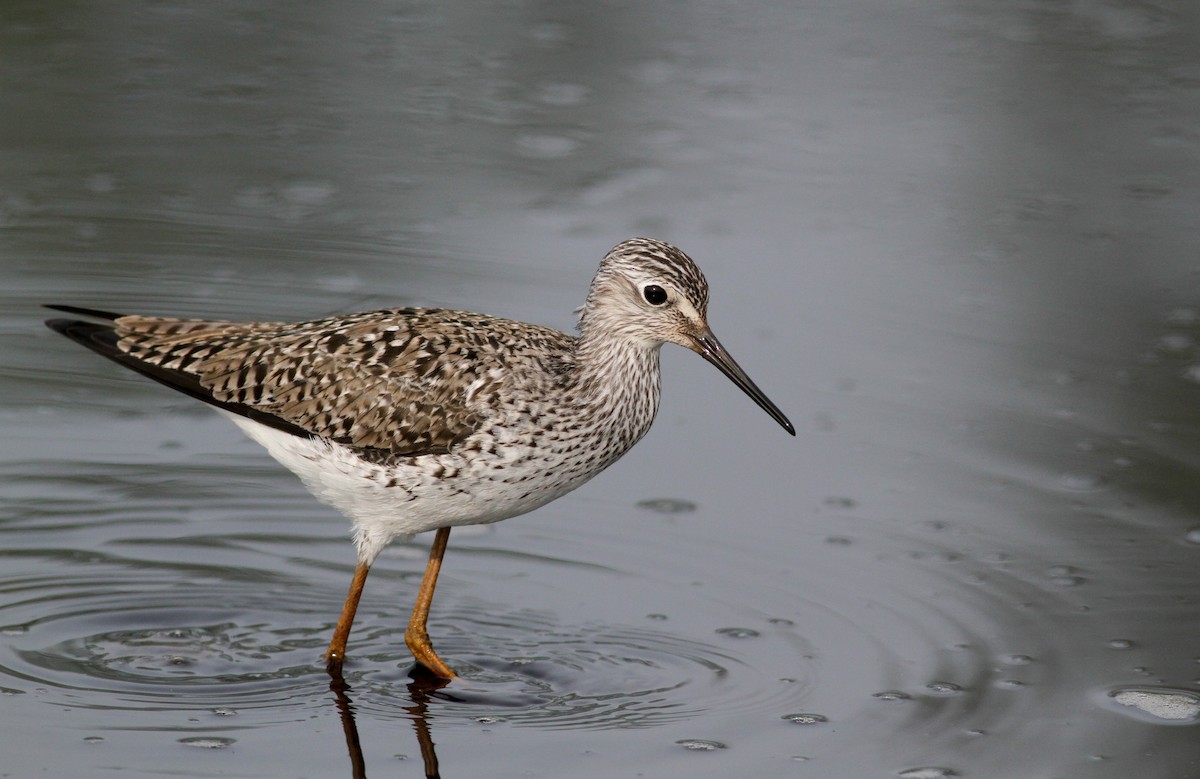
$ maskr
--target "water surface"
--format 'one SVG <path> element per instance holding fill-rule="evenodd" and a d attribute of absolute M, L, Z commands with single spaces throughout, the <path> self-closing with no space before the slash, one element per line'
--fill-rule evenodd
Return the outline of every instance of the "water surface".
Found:
<path fill-rule="evenodd" d="M 0 681 L 4 775 L 339 776 L 522 776 L 1103 777 L 1200 775 L 1200 265 L 1199 21 L 1192 11 L 1129 2 L 1035 3 L 759 4 L 456 5 L 370 3 L 323 9 L 229 3 L 8 4 L 0 13 L 0 155 L 0 398 Z M 389 549 L 372 571 L 340 685 L 319 664 L 354 565 L 347 524 L 216 414 L 84 352 L 40 326 L 47 301 L 149 313 L 295 319 L 387 305 L 449 305 L 569 328 L 597 261 L 617 241 L 641 233 L 669 240 L 689 251 L 709 275 L 713 329 L 799 429 L 794 440 L 700 359 L 667 347 L 662 413 L 651 435 L 606 474 L 541 511 L 494 527 L 454 531 L 430 626 L 439 651 L 465 675 L 442 691 L 412 680 L 402 636 L 429 539 Z"/>

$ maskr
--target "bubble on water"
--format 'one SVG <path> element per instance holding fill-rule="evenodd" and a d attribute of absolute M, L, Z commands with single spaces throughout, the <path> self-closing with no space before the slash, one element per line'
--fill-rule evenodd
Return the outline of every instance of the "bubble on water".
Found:
<path fill-rule="evenodd" d="M 1000 656 L 1000 662 L 1006 665 L 1013 666 L 1023 666 L 1031 664 L 1035 661 L 1030 655 L 1019 653 L 1011 653 Z"/>
<path fill-rule="evenodd" d="M 830 536 L 823 539 L 825 544 L 835 546 L 848 546 L 853 543 L 850 538 L 842 536 Z"/>
<path fill-rule="evenodd" d="M 1089 492 L 1101 490 L 1107 487 L 1107 482 L 1100 474 L 1089 472 L 1070 472 L 1059 475 L 1057 482 L 1062 489 L 1074 492 Z"/>
<path fill-rule="evenodd" d="M 91 744 L 96 744 L 104 742 L 104 737 L 95 736 L 87 736 L 82 739 L 84 743 Z"/>
<path fill-rule="evenodd" d="M 220 707 L 212 709 L 212 714 L 221 717 L 230 717 L 237 716 L 237 711 L 234 709 L 226 707 Z"/>
<path fill-rule="evenodd" d="M 682 739 L 675 742 L 678 745 L 682 746 L 686 749 L 694 751 L 713 751 L 727 748 L 727 745 L 718 741 L 706 739 Z"/>
<path fill-rule="evenodd" d="M 1109 640 L 1106 644 L 1107 647 L 1114 650 L 1127 650 L 1132 648 L 1136 645 L 1132 640 L 1116 638 Z"/>
<path fill-rule="evenodd" d="M 1000 689 L 1019 689 L 1024 687 L 1025 683 L 1019 680 L 1005 678 L 1007 679 L 1000 679 L 995 682 L 994 686 Z"/>
<path fill-rule="evenodd" d="M 828 507 L 837 509 L 848 510 L 857 507 L 858 503 L 855 499 L 849 497 L 839 496 L 829 496 L 824 499 L 823 504 Z"/>
<path fill-rule="evenodd" d="M 1200 364 L 1194 364 L 1187 367 L 1183 372 L 1183 378 L 1190 382 L 1200 384 Z"/>
<path fill-rule="evenodd" d="M 235 739 L 223 737 L 190 737 L 179 739 L 178 743 L 191 747 L 209 749 L 221 749 L 226 748 L 237 742 Z"/>
<path fill-rule="evenodd" d="M 1188 529 L 1185 534 L 1185 539 L 1187 542 L 1200 545 L 1200 526 L 1196 526 Z"/>
<path fill-rule="evenodd" d="M 667 515 L 690 513 L 697 510 L 697 504 L 686 500 L 669 498 L 655 498 L 640 501 L 635 505 L 640 508 Z"/>
<path fill-rule="evenodd" d="M 1087 579 L 1080 575 L 1079 569 L 1069 565 L 1060 564 L 1051 566 L 1046 570 L 1046 574 L 1050 579 L 1051 583 L 1057 586 L 1064 587 L 1072 587 L 1081 585 L 1086 583 Z"/>
<path fill-rule="evenodd" d="M 797 713 L 784 715 L 780 718 L 798 725 L 813 725 L 825 723 L 829 720 L 824 716 L 820 714 L 810 713 Z"/>
<path fill-rule="evenodd" d="M 926 685 L 926 689 L 933 695 L 947 697 L 959 695 L 963 692 L 963 688 L 959 685 L 953 683 L 941 681 L 935 681 Z"/>
<path fill-rule="evenodd" d="M 906 779 L 939 779 L 945 777 L 954 777 L 959 775 L 950 768 L 930 766 L 907 769 L 899 772 L 897 775 Z"/>
<path fill-rule="evenodd" d="M 1134 713 L 1159 724 L 1194 724 L 1200 721 L 1200 694 L 1189 690 L 1166 688 L 1136 687 L 1125 687 L 1108 692 L 1109 697 L 1124 708 L 1124 713 Z"/>
<path fill-rule="evenodd" d="M 651 613 L 646 615 L 646 618 L 651 620 L 658 621 L 664 621 L 668 619 L 667 615 L 659 613 Z"/>
<path fill-rule="evenodd" d="M 760 633 L 757 631 L 749 628 L 737 627 L 725 627 L 716 629 L 717 634 L 739 639 L 759 637 Z"/>
<path fill-rule="evenodd" d="M 902 702 L 911 700 L 911 696 L 901 691 L 889 690 L 875 693 L 871 696 L 878 700 L 893 702 Z"/>
<path fill-rule="evenodd" d="M 794 621 L 784 618 L 771 618 L 767 621 L 772 625 L 783 627 L 791 627 L 795 625 Z"/>

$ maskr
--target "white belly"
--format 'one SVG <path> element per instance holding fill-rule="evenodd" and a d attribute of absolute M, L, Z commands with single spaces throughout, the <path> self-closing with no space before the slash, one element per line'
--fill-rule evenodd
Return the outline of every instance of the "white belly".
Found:
<path fill-rule="evenodd" d="M 323 440 L 297 437 L 229 412 L 221 411 L 254 440 L 266 448 L 270 455 L 298 476 L 316 497 L 352 519 L 359 560 L 369 564 L 390 541 L 443 527 L 495 522 L 531 511 L 578 487 L 615 458 L 585 466 L 568 461 L 549 466 L 536 452 L 517 446 L 502 446 L 494 456 L 474 452 L 470 459 L 455 454 L 425 455 L 394 466 L 371 463 L 357 456 L 350 448 Z"/>

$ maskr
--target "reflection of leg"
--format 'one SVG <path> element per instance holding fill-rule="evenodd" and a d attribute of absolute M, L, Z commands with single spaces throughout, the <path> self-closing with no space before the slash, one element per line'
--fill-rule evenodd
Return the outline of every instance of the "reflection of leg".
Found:
<path fill-rule="evenodd" d="M 347 641 L 369 570 L 369 565 L 361 562 L 357 564 L 352 582 L 340 617 L 335 628 L 330 645 L 325 657 L 327 664 L 327 668 L 331 671 L 340 671 L 344 660 Z"/>
<path fill-rule="evenodd" d="M 351 702 L 347 694 L 350 688 L 346 683 L 339 668 L 330 667 L 329 672 L 331 679 L 330 689 L 335 693 L 335 702 L 342 724 L 347 747 L 352 767 L 352 779 L 366 779 L 365 763 L 362 751 Z"/>
<path fill-rule="evenodd" d="M 417 598 L 412 617 L 405 634 L 406 643 L 418 662 L 438 677 L 450 679 L 457 675 L 435 652 L 430 642 L 426 627 L 433 595 L 451 528 L 445 527 L 437 530 L 422 583 Z"/>
<path fill-rule="evenodd" d="M 447 683 L 444 679 L 439 685 L 428 686 L 426 682 L 418 679 L 408 685 L 413 706 L 405 707 L 405 711 L 412 715 L 411 720 L 415 730 L 424 765 L 426 779 L 440 779 L 440 770 L 435 745 L 432 739 L 427 713 L 431 691 Z"/>

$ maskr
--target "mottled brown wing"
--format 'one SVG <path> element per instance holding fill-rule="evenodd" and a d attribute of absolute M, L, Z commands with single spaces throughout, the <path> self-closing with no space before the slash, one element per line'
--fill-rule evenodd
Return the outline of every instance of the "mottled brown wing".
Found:
<path fill-rule="evenodd" d="M 429 309 L 393 309 L 302 323 L 237 323 L 127 316 L 115 319 L 117 348 L 127 359 L 154 368 L 162 375 L 142 371 L 163 382 L 172 377 L 198 383 L 213 403 L 252 417 L 266 415 L 286 426 L 386 457 L 445 451 L 472 433 L 487 417 L 500 386 L 514 371 L 530 369 L 528 345 L 552 343 L 554 348 L 538 354 L 553 354 L 567 347 L 571 336 L 549 329 L 469 313 Z"/>

